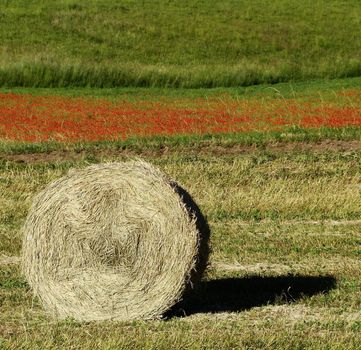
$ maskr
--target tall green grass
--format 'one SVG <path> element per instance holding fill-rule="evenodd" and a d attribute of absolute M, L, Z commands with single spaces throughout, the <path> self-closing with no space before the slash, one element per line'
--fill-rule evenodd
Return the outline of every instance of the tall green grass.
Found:
<path fill-rule="evenodd" d="M 172 87 L 195 88 L 245 86 L 263 83 L 272 83 L 320 78 L 337 78 L 361 76 L 361 3 L 356 0 L 346 2 L 321 0 L 315 1 L 278 0 L 270 2 L 260 0 L 248 1 L 223 0 L 143 1 L 79 0 L 11 0 L 2 0 L 0 8 L 0 86 L 49 87 Z"/>

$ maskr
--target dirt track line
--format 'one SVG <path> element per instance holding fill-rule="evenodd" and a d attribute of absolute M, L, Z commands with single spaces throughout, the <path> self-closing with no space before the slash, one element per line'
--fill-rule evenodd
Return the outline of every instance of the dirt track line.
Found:
<path fill-rule="evenodd" d="M 255 307 L 250 310 L 247 310 L 240 313 L 233 312 L 209 313 L 199 313 L 189 316 L 186 320 L 190 322 L 197 322 L 206 320 L 211 321 L 226 322 L 231 320 L 243 322 L 250 325 L 260 325 L 264 323 L 268 323 L 271 319 L 274 322 L 285 323 L 289 326 L 294 326 L 300 323 L 309 322 L 320 322 L 322 323 L 337 322 L 341 321 L 347 323 L 352 324 L 361 320 L 361 311 L 345 311 L 339 308 L 325 307 L 312 307 L 304 305 L 296 305 L 288 304 L 286 305 L 271 305 Z"/>
<path fill-rule="evenodd" d="M 271 263 L 265 262 L 250 264 L 243 264 L 239 262 L 230 263 L 217 261 L 211 262 L 210 267 L 215 270 L 220 271 L 241 272 L 247 274 L 252 274 L 267 273 L 279 275 L 294 272 L 310 273 L 313 272 L 337 273 L 341 271 L 360 269 L 361 267 L 361 260 L 338 256 L 325 259 L 308 259 L 307 262 L 299 262 L 287 264 L 279 263 Z"/>
<path fill-rule="evenodd" d="M 232 225 L 236 224 L 239 226 L 246 226 L 244 227 L 255 225 L 259 225 L 270 224 L 274 223 L 282 225 L 315 225 L 338 226 L 344 226 L 361 225 L 361 219 L 349 220 L 304 220 L 306 221 L 298 220 L 272 220 L 266 219 L 254 222 L 250 221 L 246 221 L 237 219 L 231 219 L 226 223 L 221 220 L 212 222 L 214 225 L 221 224 L 222 226 L 227 225 L 233 224 Z"/>
<path fill-rule="evenodd" d="M 317 142 L 294 142 L 290 141 L 282 142 L 273 142 L 261 148 L 254 145 L 243 145 L 239 144 L 227 145 L 205 142 L 200 142 L 196 144 L 184 145 L 180 147 L 176 146 L 161 145 L 155 149 L 150 149 L 145 146 L 137 150 L 129 148 L 123 149 L 111 148 L 90 148 L 85 150 L 63 149 L 40 153 L 26 153 L 18 154 L 0 153 L 0 158 L 5 160 L 31 164 L 35 163 L 54 162 L 62 162 L 66 161 L 75 162 L 85 160 L 87 156 L 91 155 L 100 158 L 129 157 L 140 157 L 151 158 L 163 156 L 169 156 L 173 154 L 198 155 L 209 155 L 218 156 L 243 154 L 260 152 L 265 149 L 270 152 L 280 153 L 285 152 L 301 151 L 314 152 L 314 153 L 328 151 L 344 152 L 349 151 L 361 151 L 361 141 L 357 140 L 346 141 L 338 140 L 325 140 Z"/>

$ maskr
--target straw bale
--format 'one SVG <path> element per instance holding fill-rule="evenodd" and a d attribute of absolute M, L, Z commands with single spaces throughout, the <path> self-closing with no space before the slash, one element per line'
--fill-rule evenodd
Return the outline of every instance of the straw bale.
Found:
<path fill-rule="evenodd" d="M 49 185 L 35 198 L 23 228 L 24 237 L 22 256 L 22 266 L 23 272 L 34 292 L 40 299 L 45 309 L 59 319 L 70 317 L 80 321 L 150 319 L 159 318 L 182 298 L 185 292 L 196 285 L 207 265 L 209 231 L 208 226 L 198 207 L 187 192 L 157 169 L 145 162 L 137 160 L 120 163 L 109 163 L 93 165 L 83 169 L 74 170 Z"/>

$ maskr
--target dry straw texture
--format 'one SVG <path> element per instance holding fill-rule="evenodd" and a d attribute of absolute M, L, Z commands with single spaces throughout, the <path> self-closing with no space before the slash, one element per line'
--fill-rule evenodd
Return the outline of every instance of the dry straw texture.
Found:
<path fill-rule="evenodd" d="M 146 319 L 157 318 L 181 299 L 185 292 L 198 281 L 206 266 L 209 232 L 208 227 L 198 208 L 187 193 L 153 166 L 141 161 L 101 164 L 74 171 L 52 183 L 36 197 L 24 226 L 23 259 L 23 271 L 29 283 L 47 310 L 60 319 L 70 317 L 83 321 L 112 319 L 117 320 Z"/>

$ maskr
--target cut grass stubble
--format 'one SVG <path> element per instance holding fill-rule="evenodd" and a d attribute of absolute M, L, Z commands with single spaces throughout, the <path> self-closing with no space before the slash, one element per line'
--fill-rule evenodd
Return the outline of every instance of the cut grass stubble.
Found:
<path fill-rule="evenodd" d="M 153 163 L 178 180 L 187 188 L 208 218 L 213 234 L 211 241 L 213 252 L 206 282 L 202 285 L 200 309 L 185 306 L 175 312 L 193 314 L 185 319 L 174 318 L 167 322 L 99 324 L 80 324 L 68 321 L 43 327 L 44 322 L 49 322 L 39 305 L 34 302 L 14 263 L 1 266 L 1 329 L 3 340 L 8 347 L 34 347 L 34 343 L 49 347 L 79 344 L 85 348 L 96 341 L 103 346 L 116 347 L 149 347 L 168 348 L 170 336 L 176 348 L 191 346 L 272 348 L 293 349 L 297 347 L 321 348 L 344 347 L 357 349 L 359 343 L 360 277 L 359 193 L 361 152 L 357 149 L 294 150 L 274 151 L 258 149 L 257 153 L 227 153 L 215 156 L 208 153 L 188 155 L 174 148 L 167 154 L 148 158 Z M 0 229 L 1 255 L 6 257 L 19 255 L 21 238 L 19 232 L 34 194 L 51 181 L 60 177 L 72 167 L 83 167 L 90 163 L 84 158 L 74 162 L 64 159 L 60 162 L 30 164 L 7 160 L 1 162 L 1 192 Z M 111 154 L 97 155 L 95 150 L 93 162 L 117 160 L 127 155 Z M 259 304 L 243 304 L 240 300 L 257 300 Z M 291 287 L 278 289 L 273 283 Z M 316 293 L 315 283 L 324 287 Z M 238 313 L 221 312 L 220 310 L 243 311 Z M 324 334 L 321 342 L 314 334 Z M 215 313 L 206 315 L 206 309 Z M 224 298 L 218 298 L 220 290 Z"/>

